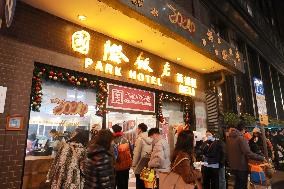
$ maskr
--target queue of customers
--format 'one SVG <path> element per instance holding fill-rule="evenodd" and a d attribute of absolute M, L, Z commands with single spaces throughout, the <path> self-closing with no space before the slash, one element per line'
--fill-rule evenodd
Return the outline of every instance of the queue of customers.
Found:
<path fill-rule="evenodd" d="M 78 189 L 82 188 L 91 189 L 128 189 L 129 173 L 130 169 L 133 169 L 136 179 L 136 189 L 145 189 L 145 184 L 140 175 L 145 166 L 155 171 L 155 187 L 165 189 L 175 186 L 180 186 L 175 189 L 195 188 L 200 189 L 225 189 L 227 186 L 225 172 L 226 160 L 235 178 L 234 189 L 247 189 L 249 171 L 248 166 L 248 160 L 266 161 L 262 154 L 255 153 L 250 143 L 244 136 L 244 125 L 240 123 L 237 127 L 230 128 L 225 138 L 226 143 L 208 132 L 202 142 L 195 145 L 194 136 L 193 132 L 186 127 L 176 128 L 176 143 L 172 155 L 170 152 L 168 141 L 166 141 L 158 128 L 154 128 L 148 129 L 146 124 L 140 123 L 137 129 L 137 138 L 133 149 L 131 144 L 124 136 L 121 126 L 117 125 L 112 126 L 113 133 L 109 130 L 101 130 L 91 137 L 91 141 L 88 141 L 89 137 L 84 130 L 77 130 L 68 141 L 62 143 L 58 150 L 47 177 L 47 179 L 52 189 L 59 189 L 63 188 Z M 174 175 L 177 180 L 171 179 L 161 179 L 165 176 Z"/>

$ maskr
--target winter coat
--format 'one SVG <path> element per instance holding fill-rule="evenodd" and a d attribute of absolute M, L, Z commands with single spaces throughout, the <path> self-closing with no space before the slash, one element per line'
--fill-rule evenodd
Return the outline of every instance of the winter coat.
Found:
<path fill-rule="evenodd" d="M 149 137 L 147 132 L 144 132 L 139 134 L 136 140 L 135 145 L 134 151 L 133 158 L 132 166 L 134 167 L 134 173 L 136 174 L 140 174 L 140 173 L 137 169 L 136 171 L 136 167 L 141 159 L 147 154 L 150 154 L 152 149 L 152 139 Z"/>
<path fill-rule="evenodd" d="M 47 176 L 47 180 L 49 180 L 51 184 L 51 189 L 61 189 L 65 188 L 72 189 L 82 189 L 84 184 L 83 171 L 84 162 L 86 155 L 86 151 L 82 144 L 73 142 L 69 142 L 67 143 L 63 143 L 61 147 L 60 147 L 50 168 L 49 172 Z"/>
<path fill-rule="evenodd" d="M 198 170 L 194 169 L 193 164 L 194 158 L 189 156 L 189 154 L 184 152 L 178 152 L 176 157 L 174 161 L 176 163 L 177 163 L 183 158 L 187 158 L 190 160 L 184 160 L 178 165 L 172 171 L 181 176 L 185 183 L 186 182 L 188 184 L 194 183 L 196 181 L 202 178 L 201 172 Z M 173 164 L 172 166 L 174 166 Z"/>
<path fill-rule="evenodd" d="M 205 160 L 209 165 L 212 164 L 219 164 L 219 168 L 220 168 L 224 165 L 225 161 L 225 147 L 223 142 L 219 140 L 214 140 L 216 141 L 206 141 L 203 145 L 202 151 L 205 158 Z"/>
<path fill-rule="evenodd" d="M 252 152 L 260 155 L 264 155 L 264 148 L 263 144 L 262 139 L 261 137 L 258 137 L 258 141 L 256 142 L 254 141 L 256 137 L 254 135 L 249 141 L 249 145 Z"/>
<path fill-rule="evenodd" d="M 170 163 L 171 165 L 170 159 L 170 155 L 169 146 L 166 140 L 161 137 L 161 136 L 157 139 L 153 140 L 152 144 L 153 148 L 151 155 L 150 160 L 148 164 L 148 167 L 153 168 L 156 170 L 157 174 L 160 172 L 169 172 L 170 170 Z"/>
<path fill-rule="evenodd" d="M 227 154 L 230 168 L 233 170 L 244 171 L 248 171 L 248 161 L 249 159 L 263 161 L 264 157 L 261 156 L 252 152 L 250 149 L 247 141 L 241 133 L 241 132 L 236 129 L 232 128 L 231 128 L 229 132 L 229 136 L 227 138 L 226 142 L 227 150 Z"/>
<path fill-rule="evenodd" d="M 90 147 L 88 150 L 85 171 L 85 185 L 84 189 L 114 189 L 115 185 L 114 180 L 115 182 L 113 157 L 110 151 L 107 150 L 103 147 L 95 145 L 95 146 Z"/>

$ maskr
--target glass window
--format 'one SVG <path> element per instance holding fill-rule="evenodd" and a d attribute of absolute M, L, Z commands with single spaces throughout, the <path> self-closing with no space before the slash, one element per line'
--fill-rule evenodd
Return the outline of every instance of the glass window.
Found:
<path fill-rule="evenodd" d="M 96 115 L 96 92 L 92 89 L 84 89 L 78 88 L 71 86 L 67 86 L 54 82 L 46 81 L 42 83 L 42 93 L 43 93 L 41 106 L 40 108 L 40 112 L 36 112 L 32 111 L 30 113 L 28 136 L 36 136 L 36 139 L 31 139 L 39 141 L 27 150 L 28 155 L 32 155 L 34 151 L 44 148 L 48 142 L 52 143 L 52 139 L 49 135 L 49 132 L 53 129 L 55 129 L 63 139 L 67 140 L 71 132 L 77 128 L 81 128 L 86 130 L 90 130 L 93 125 L 98 125 L 99 130 L 102 126 L 102 118 Z M 50 155 L 49 153 L 44 155 Z"/>
<path fill-rule="evenodd" d="M 169 126 L 180 125 L 184 125 L 183 112 L 183 111 L 182 107 L 180 103 L 165 102 L 164 101 L 162 110 L 163 114 L 165 120 L 164 123 L 160 123 L 160 128 L 162 129 L 162 133 L 164 137 L 168 140 L 169 128 Z"/>

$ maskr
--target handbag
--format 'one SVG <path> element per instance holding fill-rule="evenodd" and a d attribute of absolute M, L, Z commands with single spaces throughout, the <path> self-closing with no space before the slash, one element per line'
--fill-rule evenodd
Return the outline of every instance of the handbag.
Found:
<path fill-rule="evenodd" d="M 135 174 L 138 174 L 142 172 L 143 168 L 148 166 L 148 162 L 150 161 L 150 156 L 148 155 L 144 155 L 146 156 L 142 157 L 135 168 Z"/>
<path fill-rule="evenodd" d="M 153 182 L 155 179 L 155 173 L 154 169 L 149 168 L 145 167 L 144 167 L 141 172 L 140 175 L 140 179 L 144 181 L 151 182 Z"/>
<path fill-rule="evenodd" d="M 173 169 L 177 166 L 183 161 L 186 160 L 190 160 L 187 158 L 182 158 L 181 160 L 176 163 L 175 161 L 174 164 L 174 165 L 169 173 L 159 173 L 159 187 L 162 189 L 194 189 L 195 187 L 200 188 L 200 187 L 198 184 L 197 186 L 194 184 L 188 184 L 184 182 L 183 178 L 179 175 L 173 172 Z"/>

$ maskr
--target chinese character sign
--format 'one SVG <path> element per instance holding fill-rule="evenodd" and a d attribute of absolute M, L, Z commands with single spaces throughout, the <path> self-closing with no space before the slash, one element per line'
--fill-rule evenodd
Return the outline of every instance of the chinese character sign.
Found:
<path fill-rule="evenodd" d="M 152 68 L 149 66 L 149 58 L 143 59 L 142 57 L 143 53 L 139 53 L 141 54 L 138 56 L 134 65 L 138 66 L 137 67 L 137 69 L 142 70 L 148 71 L 149 72 L 153 72 Z"/>
<path fill-rule="evenodd" d="M 260 80 L 256 78 L 253 78 L 255 90 L 256 96 L 257 105 L 258 109 L 258 112 L 260 116 L 265 115 L 267 115 L 267 109 L 266 102 L 265 98 L 264 91 L 263 81 Z"/>
<path fill-rule="evenodd" d="M 143 52 L 141 52 L 131 60 L 124 53 L 122 45 L 116 44 L 107 39 L 103 45 L 103 52 L 102 56 L 98 60 L 94 60 L 87 55 L 89 51 L 90 35 L 87 31 L 81 30 L 83 31 L 76 31 L 72 36 L 72 46 L 73 50 L 82 54 L 86 55 L 84 58 L 84 67 L 87 69 L 91 69 L 98 73 L 102 73 L 113 76 L 122 77 L 133 80 L 140 83 L 153 85 L 157 87 L 162 87 L 164 79 L 172 82 L 171 78 L 175 79 L 174 83 L 176 84 L 177 88 L 173 88 L 180 94 L 186 95 L 195 96 L 195 90 L 197 87 L 196 79 L 188 76 L 184 75 L 184 68 L 182 73 L 177 73 L 175 67 L 173 67 L 173 71 L 169 62 L 163 62 L 161 69 L 152 69 L 152 66 L 157 65 L 157 62 L 151 62 L 151 59 L 148 57 L 143 57 Z M 134 102 L 134 100 L 140 99 L 140 96 L 135 96 L 129 95 L 128 98 L 129 102 Z M 126 97 L 123 95 L 119 96 L 117 95 L 121 95 L 117 92 L 114 99 L 118 99 L 120 97 Z M 130 62 L 133 66 L 132 68 L 130 65 L 126 69 L 126 65 L 121 65 Z M 122 101 L 117 101 L 118 102 L 122 103 Z M 123 101 L 125 103 L 125 98 Z"/>
<path fill-rule="evenodd" d="M 264 95 L 264 91 L 263 82 L 260 80 L 256 78 L 253 78 L 254 82 L 255 90 L 256 94 L 263 95 Z"/>
<path fill-rule="evenodd" d="M 137 89 L 120 86 L 112 84 L 109 84 L 108 87 L 109 95 L 108 97 L 107 108 L 116 109 L 131 110 L 136 111 L 151 112 L 155 112 L 155 93 L 150 92 Z"/>
<path fill-rule="evenodd" d="M 176 82 L 179 83 L 179 93 L 192 96 L 195 96 L 195 88 L 197 88 L 197 85 L 196 80 L 197 79 L 186 76 L 182 75 L 184 74 L 177 73 L 176 76 Z"/>
<path fill-rule="evenodd" d="M 85 55 L 88 54 L 89 50 L 90 34 L 87 32 L 83 30 L 82 31 L 78 31 L 73 34 L 72 37 L 72 46 L 73 50 L 80 53 Z"/>
<path fill-rule="evenodd" d="M 109 60 L 118 64 L 119 64 L 123 61 L 122 60 L 125 62 L 129 62 L 129 59 L 124 55 L 122 51 L 122 47 L 121 45 L 111 44 L 110 40 L 106 41 L 106 42 L 104 46 L 104 53 L 103 60 L 105 61 Z"/>

